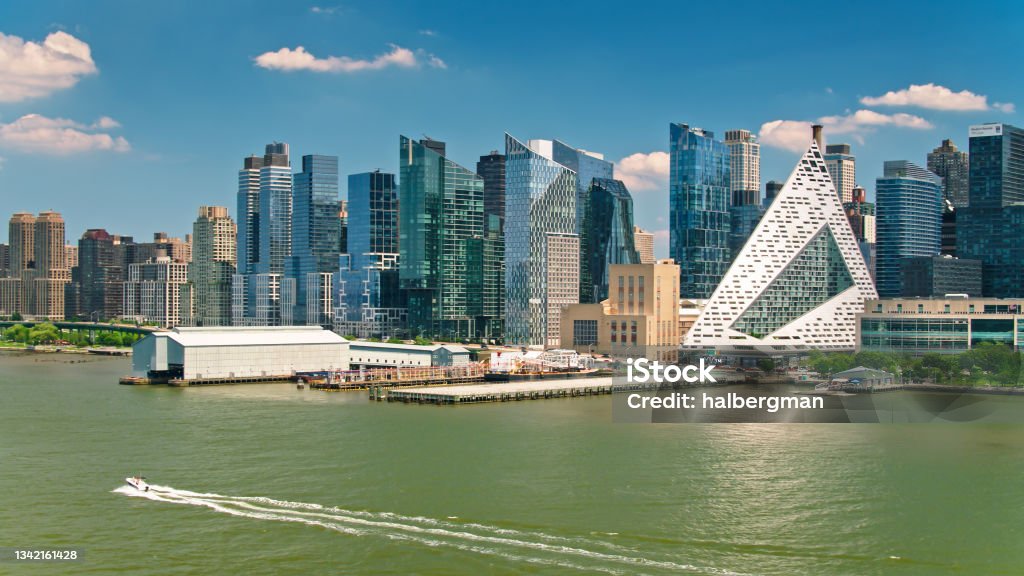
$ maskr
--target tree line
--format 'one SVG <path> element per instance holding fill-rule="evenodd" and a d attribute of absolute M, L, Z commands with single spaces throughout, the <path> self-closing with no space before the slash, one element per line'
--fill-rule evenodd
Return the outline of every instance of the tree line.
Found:
<path fill-rule="evenodd" d="M 905 381 L 924 381 L 942 384 L 976 386 L 1024 386 L 1022 374 L 1022 353 L 1009 346 L 986 342 L 978 345 L 970 350 L 955 354 L 926 353 L 920 356 L 893 352 L 863 351 L 855 354 L 814 351 L 808 357 L 807 364 L 811 369 L 829 378 L 836 373 L 860 366 L 887 371 L 900 377 Z"/>
<path fill-rule="evenodd" d="M 138 334 L 109 330 L 66 330 L 59 328 L 52 324 L 43 322 L 36 324 L 30 328 L 21 324 L 16 324 L 4 330 L 0 336 L 4 341 L 30 345 L 57 344 L 76 346 L 80 347 L 97 346 L 128 347 L 135 343 L 142 336 Z"/>

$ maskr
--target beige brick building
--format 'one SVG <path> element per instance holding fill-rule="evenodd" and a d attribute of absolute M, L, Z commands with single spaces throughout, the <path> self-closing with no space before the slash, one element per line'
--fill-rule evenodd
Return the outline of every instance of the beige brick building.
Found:
<path fill-rule="evenodd" d="M 561 348 L 621 357 L 631 356 L 672 361 L 677 359 L 681 339 L 679 317 L 679 267 L 671 258 L 648 264 L 611 265 L 609 269 L 609 298 L 597 304 L 574 304 L 563 308 L 561 320 Z"/>

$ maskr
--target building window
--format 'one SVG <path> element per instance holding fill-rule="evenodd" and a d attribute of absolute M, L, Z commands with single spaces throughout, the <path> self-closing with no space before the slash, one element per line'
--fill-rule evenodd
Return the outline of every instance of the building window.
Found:
<path fill-rule="evenodd" d="M 573 325 L 573 340 L 574 346 L 586 346 L 598 344 L 598 324 L 597 320 L 574 320 Z"/>

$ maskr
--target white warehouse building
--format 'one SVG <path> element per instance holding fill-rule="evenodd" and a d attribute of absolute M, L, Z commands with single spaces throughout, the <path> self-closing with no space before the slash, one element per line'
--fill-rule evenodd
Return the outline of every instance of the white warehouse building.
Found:
<path fill-rule="evenodd" d="M 186 381 L 209 380 L 282 379 L 302 371 L 349 370 L 349 342 L 339 335 L 316 326 L 286 326 L 279 327 L 179 327 L 169 331 L 150 334 L 133 345 L 132 375 L 139 378 L 164 379 L 176 379 Z"/>
<path fill-rule="evenodd" d="M 470 351 L 464 347 L 450 344 L 437 344 L 425 346 L 409 344 L 396 344 L 380 342 L 352 341 L 350 345 L 350 362 L 353 368 L 377 368 L 415 366 L 434 367 L 458 366 L 470 363 Z"/>

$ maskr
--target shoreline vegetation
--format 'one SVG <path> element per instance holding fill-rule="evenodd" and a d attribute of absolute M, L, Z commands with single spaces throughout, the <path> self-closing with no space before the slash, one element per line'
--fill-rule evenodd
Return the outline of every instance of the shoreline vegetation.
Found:
<path fill-rule="evenodd" d="M 830 381 L 833 374 L 861 366 L 885 371 L 896 375 L 908 389 L 920 389 L 926 387 L 954 390 L 992 392 L 999 391 L 1010 394 L 1024 393 L 1024 354 L 1007 345 L 984 342 L 969 350 L 954 354 L 926 353 L 920 356 L 891 352 L 863 351 L 853 354 L 848 353 L 812 351 L 804 364 Z"/>
<path fill-rule="evenodd" d="M 19 323 L 0 331 L 0 351 L 5 350 L 51 353 L 57 352 L 72 353 L 108 353 L 128 354 L 132 345 L 140 339 L 140 335 L 116 330 L 61 329 L 51 323 L 43 322 L 34 325 L 30 328 Z"/>

